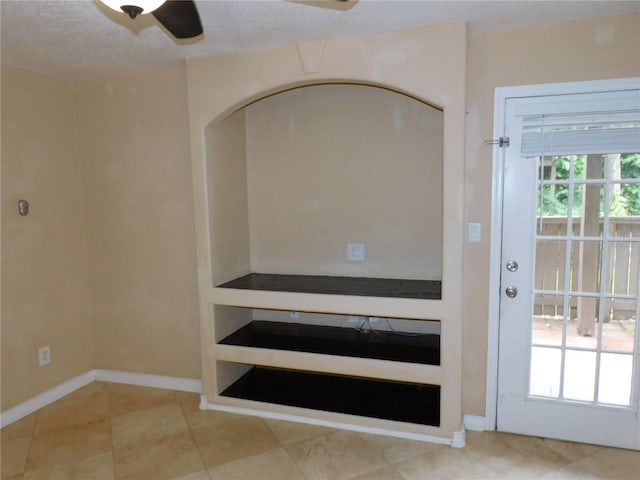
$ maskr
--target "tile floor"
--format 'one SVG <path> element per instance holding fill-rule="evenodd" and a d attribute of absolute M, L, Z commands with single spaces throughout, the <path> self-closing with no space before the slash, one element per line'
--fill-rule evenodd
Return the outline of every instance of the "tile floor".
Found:
<path fill-rule="evenodd" d="M 195 394 L 100 382 L 95 382 L 3 429 L 1 433 L 1 480 L 116 479 L 248 480 L 410 480 L 478 478 L 483 479 L 594 479 L 599 478 L 640 479 L 640 452 L 631 451 L 491 432 L 468 432 L 466 449 L 458 449 L 432 444 L 292 423 L 197 409 L 200 398 Z"/>

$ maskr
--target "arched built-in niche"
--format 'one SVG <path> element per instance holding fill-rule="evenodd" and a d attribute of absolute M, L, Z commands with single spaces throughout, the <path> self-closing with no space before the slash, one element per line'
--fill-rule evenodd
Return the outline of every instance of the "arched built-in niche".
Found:
<path fill-rule="evenodd" d="M 209 125 L 206 130 L 206 144 L 213 285 L 250 272 L 260 273 L 442 280 L 442 177 L 443 111 L 407 95 L 377 86 L 341 83 L 305 86 L 269 96 L 242 108 L 221 121 Z M 347 248 L 351 242 L 364 245 L 365 261 L 348 261 Z"/>
<path fill-rule="evenodd" d="M 462 445 L 461 375 L 462 325 L 460 298 L 462 270 L 464 160 L 466 25 L 457 24 L 281 47 L 271 50 L 189 59 L 187 66 L 202 342 L 203 408 L 237 411 L 364 429 Z M 440 203 L 414 225 L 429 225 L 427 217 L 440 207 L 439 233 L 414 232 L 423 249 L 416 253 L 408 246 L 384 241 L 381 255 L 374 238 L 352 239 L 345 221 L 331 223 L 333 245 L 323 241 L 324 224 L 337 219 L 344 201 L 332 207 L 335 216 L 321 216 L 332 198 L 293 197 L 286 201 L 285 192 L 303 187 L 305 169 L 299 169 L 295 183 L 286 181 L 293 159 L 277 159 L 282 165 L 257 160 L 256 149 L 279 151 L 272 136 L 268 147 L 256 143 L 257 118 L 263 118 L 264 130 L 278 129 L 280 143 L 288 143 L 300 125 L 298 115 L 283 115 L 280 124 L 266 106 L 300 94 L 335 83 L 350 83 L 390 89 L 386 95 L 436 105 L 442 119 Z M 258 268 L 273 272 L 305 272 L 293 276 L 296 283 L 317 279 L 333 281 L 338 274 L 352 275 L 358 285 L 366 275 L 376 276 L 374 286 L 385 284 L 388 276 L 405 276 L 404 284 L 440 284 L 431 296 L 395 296 L 384 289 L 376 296 L 366 280 L 361 295 L 345 292 L 341 284 L 319 289 L 317 283 L 302 291 L 272 284 L 265 288 L 232 281 Z M 369 320 L 380 331 L 369 338 L 388 338 L 394 354 L 370 358 L 351 348 L 350 335 L 338 335 L 337 350 L 322 343 L 317 330 L 332 325 L 354 328 L 350 318 Z M 335 174 L 346 176 L 355 191 L 367 182 L 356 182 L 368 173 L 366 167 L 338 168 L 341 149 L 329 154 L 332 168 L 312 171 L 311 180 L 336 190 Z M 393 145 L 391 159 L 380 163 L 393 175 L 409 142 L 379 142 L 396 134 L 367 132 L 366 138 L 376 137 L 375 155 Z M 389 189 L 398 191 L 396 199 L 432 194 L 433 169 L 425 181 L 423 170 L 407 181 L 421 183 L 421 188 Z M 374 394 L 354 395 L 339 387 L 330 394 L 324 379 L 334 386 L 354 377 L 375 388 Z M 379 220 L 370 228 L 400 242 L 402 228 L 386 229 L 383 206 L 372 210 Z M 365 243 L 365 263 L 346 262 L 345 242 Z M 374 400 L 381 400 L 371 412 L 345 412 L 323 403 L 323 399 L 351 405 L 372 406 Z M 257 333 L 262 324 L 289 338 L 291 347 L 267 342 L 268 332 Z M 307 399 L 320 404 L 295 405 L 296 392 L 307 391 L 298 381 L 311 378 Z M 422 357 L 434 346 L 430 359 L 406 358 L 406 341 L 417 341 L 415 352 Z M 371 200 L 384 185 L 351 197 L 348 203 Z M 412 116 L 384 114 L 392 131 Z M 339 130 L 358 133 L 370 118 L 350 122 Z M 335 118 L 317 123 L 320 136 L 334 128 Z M 298 155 L 311 158 L 320 147 L 303 147 Z M 257 397 L 241 391 L 247 386 L 263 389 Z M 294 225 L 281 228 L 257 225 L 261 221 Z M 425 262 L 437 257 L 441 276 Z M 357 234 L 370 235 L 365 222 L 361 222 Z M 264 209 L 288 214 L 256 215 Z M 407 214 L 394 204 L 395 216 Z M 268 205 L 255 205 L 260 194 Z M 440 246 L 428 245 L 431 238 L 437 238 Z M 309 54 L 317 68 L 309 70 Z M 324 108 L 323 95 L 315 99 Z M 413 410 L 419 417 L 403 416 Z M 272 382 L 282 373 L 282 383 Z M 316 221 L 320 228 L 308 229 Z"/>

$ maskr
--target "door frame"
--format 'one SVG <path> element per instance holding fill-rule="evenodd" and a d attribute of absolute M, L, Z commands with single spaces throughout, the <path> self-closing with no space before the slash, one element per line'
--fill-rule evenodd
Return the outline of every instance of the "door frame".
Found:
<path fill-rule="evenodd" d="M 500 306 L 501 293 L 500 288 L 502 238 L 502 215 L 505 148 L 494 143 L 492 166 L 492 201 L 491 206 L 489 296 L 486 393 L 485 430 L 496 430 L 497 422 L 499 350 Z M 506 127 L 505 108 L 508 99 L 539 97 L 558 95 L 602 92 L 632 89 L 637 89 L 640 82 L 640 77 L 628 78 L 515 86 L 496 88 L 494 98 L 494 117 L 493 140 L 504 136 Z"/>

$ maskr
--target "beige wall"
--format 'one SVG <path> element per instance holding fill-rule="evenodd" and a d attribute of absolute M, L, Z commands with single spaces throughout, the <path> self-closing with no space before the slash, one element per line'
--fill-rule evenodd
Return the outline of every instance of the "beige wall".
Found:
<path fill-rule="evenodd" d="M 94 367 L 93 338 L 87 281 L 87 249 L 83 193 L 81 184 L 74 85 L 70 82 L 53 80 L 23 72 L 2 68 L 2 249 L 1 253 L 2 285 L 1 324 L 2 387 L 1 408 L 5 410 L 56 385 Z M 38 347 L 51 345 L 52 363 L 46 366 L 38 367 Z M 18 216 L 17 205 L 19 199 L 29 200 L 31 207 L 29 216 Z"/>
<path fill-rule="evenodd" d="M 493 110 L 494 88 L 504 86 L 590 80 L 640 76 L 640 15 L 634 15 L 536 28 L 470 35 L 467 62 L 468 67 L 467 98 L 467 123 L 465 177 L 465 222 L 481 222 L 483 229 L 483 240 L 479 243 L 466 243 L 465 248 L 464 340 L 463 407 L 465 414 L 485 415 L 487 335 L 489 291 L 486 280 L 489 275 L 489 258 L 492 174 L 492 148 L 483 145 L 483 140 L 493 137 Z"/>
<path fill-rule="evenodd" d="M 246 274 L 250 269 L 250 236 L 248 218 L 247 173 L 245 111 L 241 109 L 217 125 L 211 125 L 207 128 L 205 138 L 208 163 L 210 167 L 207 171 L 211 228 L 210 237 L 212 256 L 212 271 L 217 272 L 213 282 L 218 284 Z"/>
<path fill-rule="evenodd" d="M 81 82 L 76 84 L 2 68 L 2 407 L 3 411 L 79 374 L 97 368 L 192 378 L 200 377 L 199 335 L 193 211 L 185 72 L 181 69 L 159 73 Z M 37 348 L 47 343 L 52 347 L 52 365 L 44 367 L 37 366 Z M 31 215 L 19 218 L 16 204 L 21 197 L 31 201 Z"/>
<path fill-rule="evenodd" d="M 320 85 L 287 91 L 252 104 L 246 109 L 247 127 L 249 218 L 251 237 L 251 266 L 253 272 L 428 279 L 442 279 L 442 112 L 412 98 L 384 89 L 360 85 Z M 365 262 L 351 262 L 346 259 L 347 243 L 365 244 Z"/>
<path fill-rule="evenodd" d="M 183 377 L 200 377 L 198 322 L 189 144 L 185 72 L 177 69 L 165 72 L 80 82 L 78 86 L 78 109 L 80 148 L 85 195 L 89 249 L 89 276 L 94 309 L 96 367 L 100 368 Z"/>

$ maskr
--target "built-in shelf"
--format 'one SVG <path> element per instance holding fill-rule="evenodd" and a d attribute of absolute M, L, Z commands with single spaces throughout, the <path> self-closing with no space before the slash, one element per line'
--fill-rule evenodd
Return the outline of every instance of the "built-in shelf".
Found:
<path fill-rule="evenodd" d="M 353 328 L 255 320 L 221 340 L 220 344 L 314 353 L 366 358 L 435 365 L 440 365 L 440 336 L 436 334 L 410 333 L 376 330 L 370 331 Z"/>
<path fill-rule="evenodd" d="M 252 273 L 222 284 L 217 287 L 250 290 L 257 290 L 283 292 L 330 294 L 363 296 L 441 300 L 441 281 L 431 280 L 397 279 L 356 277 L 303 275 L 290 275 Z"/>
<path fill-rule="evenodd" d="M 192 140 L 202 347 L 203 401 L 215 408 L 253 412 L 273 417 L 288 416 L 408 436 L 452 438 L 461 430 L 462 308 L 457 294 L 462 288 L 463 225 L 460 219 L 465 147 L 456 141 L 465 127 L 464 82 L 446 80 L 464 77 L 464 61 L 447 62 L 434 71 L 433 81 L 407 83 L 408 67 L 379 78 L 369 74 L 376 61 L 374 52 L 359 59 L 358 84 L 351 84 L 353 68 L 335 72 L 336 83 L 316 85 L 302 72 L 264 92 L 248 91 L 242 80 L 243 70 L 231 70 L 240 83 L 214 99 L 216 63 L 203 62 L 190 71 Z M 414 51 L 410 61 L 424 69 L 438 62 L 438 49 L 421 49 L 423 44 L 445 43 L 463 60 L 467 34 L 464 26 L 421 32 L 407 38 Z M 349 261 L 348 250 L 351 241 L 366 245 L 366 256 L 360 264 Z M 371 325 L 378 333 L 357 333 L 352 317 L 381 320 Z M 343 128 L 343 122 L 358 126 L 357 131 Z"/>
<path fill-rule="evenodd" d="M 222 396 L 267 403 L 374 418 L 433 426 L 440 426 L 440 386 L 376 380 L 353 377 L 262 367 L 257 366 L 252 368 L 221 393 Z"/>
<path fill-rule="evenodd" d="M 272 319 L 255 319 L 256 311 L 251 308 L 222 303 L 216 306 L 217 323 L 227 331 L 238 321 L 238 326 L 218 342 L 218 373 L 236 379 L 219 396 L 262 403 L 267 410 L 271 404 L 430 426 L 440 427 L 440 381 L 424 370 L 440 368 L 441 361 L 439 325 L 425 332 L 425 317 L 419 320 L 382 318 L 383 328 L 358 328 L 360 324 L 348 325 L 321 325 L 322 321 L 346 321 L 347 315 L 330 313 L 331 304 L 324 298 L 324 308 L 301 314 L 325 316 L 310 323 Z M 266 292 L 314 294 L 379 297 L 374 303 L 386 298 L 390 302 L 425 300 L 439 300 L 441 296 L 441 281 L 252 273 L 217 286 L 221 289 L 236 289 L 245 292 Z M 314 354 L 335 357 L 335 362 L 351 367 L 337 370 L 327 365 L 313 363 Z M 404 322 L 418 322 L 407 329 L 418 332 L 401 331 L 393 326 Z M 283 310 L 261 310 L 264 315 Z M 259 356 L 260 351 L 269 352 L 267 357 Z M 412 376 L 401 374 L 412 370 Z M 423 383 L 412 382 L 419 377 Z"/>

